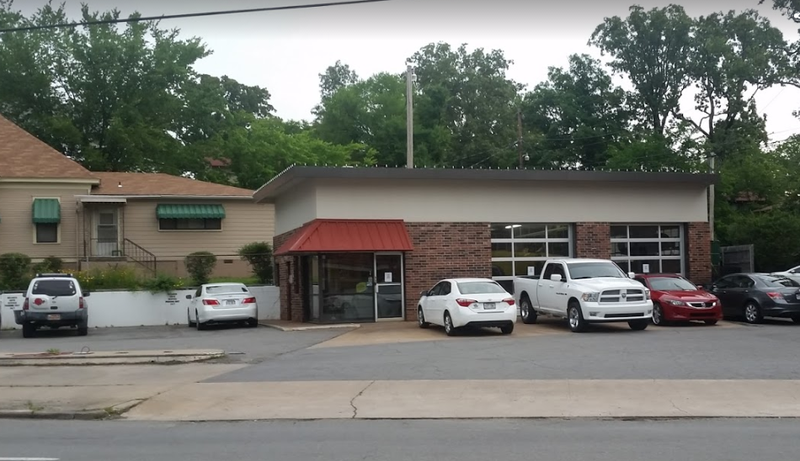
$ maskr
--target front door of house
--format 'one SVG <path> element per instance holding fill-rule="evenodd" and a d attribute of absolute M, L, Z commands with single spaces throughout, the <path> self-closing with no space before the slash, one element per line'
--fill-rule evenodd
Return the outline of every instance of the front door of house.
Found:
<path fill-rule="evenodd" d="M 375 253 L 375 316 L 376 320 L 402 320 L 404 317 L 404 310 L 403 257 L 402 253 Z"/>
<path fill-rule="evenodd" d="M 119 239 L 118 216 L 118 208 L 113 207 L 99 209 L 95 216 L 96 227 L 95 230 L 95 252 L 96 256 L 105 257 L 121 256 Z"/>

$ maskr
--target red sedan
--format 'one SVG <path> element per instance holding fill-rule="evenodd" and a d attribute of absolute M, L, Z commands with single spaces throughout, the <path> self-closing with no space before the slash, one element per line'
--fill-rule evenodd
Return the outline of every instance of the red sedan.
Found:
<path fill-rule="evenodd" d="M 671 321 L 682 321 L 701 320 L 709 325 L 713 325 L 723 318 L 720 300 L 712 294 L 699 288 L 678 274 L 636 274 L 635 279 L 650 289 L 654 307 L 653 311 L 652 320 L 655 325 L 661 325 Z"/>

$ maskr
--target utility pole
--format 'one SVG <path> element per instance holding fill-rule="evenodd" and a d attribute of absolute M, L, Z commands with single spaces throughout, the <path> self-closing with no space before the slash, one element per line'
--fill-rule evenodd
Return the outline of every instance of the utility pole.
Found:
<path fill-rule="evenodd" d="M 521 111 L 518 107 L 517 114 L 517 119 L 518 137 L 517 144 L 518 148 L 519 166 L 520 170 L 524 168 L 523 159 L 522 133 L 522 116 Z"/>
<path fill-rule="evenodd" d="M 715 185 L 712 183 L 709 187 L 709 213 L 708 211 L 709 218 L 710 236 L 713 243 L 715 240 L 715 228 L 714 224 L 715 214 Z M 709 161 L 710 171 L 711 175 L 715 173 L 715 160 L 716 154 L 711 151 Z"/>
<path fill-rule="evenodd" d="M 407 113 L 407 163 L 406 168 L 414 168 L 414 164 L 413 151 L 414 147 L 413 140 L 413 83 L 414 72 L 412 66 L 407 64 L 406 81 Z"/>

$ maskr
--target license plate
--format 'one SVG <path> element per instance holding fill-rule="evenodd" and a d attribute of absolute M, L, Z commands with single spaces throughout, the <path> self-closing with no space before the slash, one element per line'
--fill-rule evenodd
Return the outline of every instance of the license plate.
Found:
<path fill-rule="evenodd" d="M 47 319 L 51 321 L 56 321 L 61 319 L 61 316 L 58 314 L 51 314 L 47 316 Z"/>
<path fill-rule="evenodd" d="M 496 304 L 494 303 L 484 303 L 484 309 L 489 310 L 496 309 Z"/>
<path fill-rule="evenodd" d="M 234 300 L 226 300 L 226 305 L 235 305 L 236 303 L 236 301 Z"/>

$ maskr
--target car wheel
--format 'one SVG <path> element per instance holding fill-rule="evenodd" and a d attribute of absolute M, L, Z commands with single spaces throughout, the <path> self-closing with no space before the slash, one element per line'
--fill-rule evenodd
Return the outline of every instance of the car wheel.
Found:
<path fill-rule="evenodd" d="M 648 326 L 649 322 L 648 320 L 632 320 L 628 322 L 630 329 L 634 330 L 639 331 L 645 330 Z"/>
<path fill-rule="evenodd" d="M 799 324 L 800 324 L 800 316 L 796 316 L 791 318 L 794 323 Z"/>
<path fill-rule="evenodd" d="M 512 323 L 507 325 L 500 327 L 501 333 L 504 335 L 510 335 L 514 330 L 514 324 Z"/>
<path fill-rule="evenodd" d="M 531 303 L 527 295 L 524 295 L 520 301 L 520 313 L 523 323 L 528 324 L 535 324 L 537 320 L 537 313 L 532 307 Z"/>
<path fill-rule="evenodd" d="M 255 328 L 258 327 L 258 320 L 254 318 L 251 318 L 246 321 L 246 325 L 251 328 Z"/>
<path fill-rule="evenodd" d="M 454 336 L 456 333 L 456 329 L 453 325 L 452 319 L 450 314 L 448 313 L 450 312 L 445 312 L 444 317 L 444 325 L 445 333 L 449 336 Z"/>
<path fill-rule="evenodd" d="M 716 320 L 705 320 L 704 323 L 711 326 L 716 325 L 718 322 L 718 320 L 714 319 Z"/>
<path fill-rule="evenodd" d="M 86 325 L 81 325 L 83 326 L 79 326 L 77 330 L 77 335 L 80 336 L 87 336 L 88 334 L 88 326 Z"/>
<path fill-rule="evenodd" d="M 748 301 L 744 308 L 744 318 L 747 323 L 756 324 L 762 322 L 763 318 L 760 307 L 756 302 L 752 301 Z"/>
<path fill-rule="evenodd" d="M 196 329 L 199 331 L 204 330 L 206 329 L 206 325 L 202 324 L 199 320 L 199 314 L 198 316 L 196 311 Z"/>
<path fill-rule="evenodd" d="M 418 314 L 417 312 L 418 318 L 418 326 L 421 328 L 428 328 L 430 324 L 429 323 L 425 321 L 424 314 L 422 308 L 420 307 L 422 306 L 418 307 Z"/>
<path fill-rule="evenodd" d="M 187 319 L 188 325 L 190 328 L 194 328 L 196 325 L 194 324 L 196 323 L 191 320 L 190 312 L 187 308 Z"/>
<path fill-rule="evenodd" d="M 652 320 L 653 325 L 662 326 L 666 323 L 663 319 L 663 311 L 662 307 L 658 304 L 654 303 L 653 307 Z"/>
<path fill-rule="evenodd" d="M 568 307 L 568 315 L 569 325 L 572 332 L 581 332 L 585 331 L 586 327 L 586 323 L 582 315 L 582 312 L 579 304 L 575 302 L 571 302 Z"/>
<path fill-rule="evenodd" d="M 31 323 L 25 322 L 22 326 L 22 330 L 23 338 L 32 338 L 35 334 L 35 328 Z"/>

